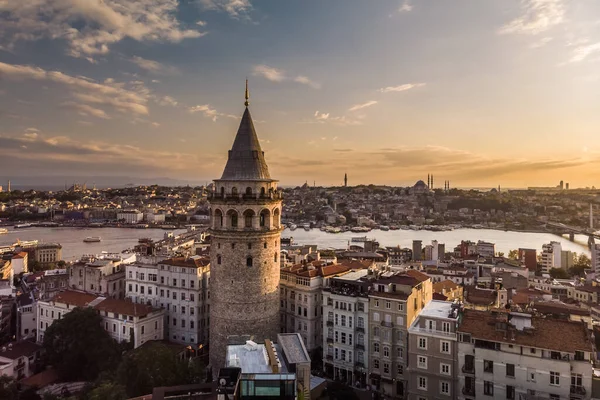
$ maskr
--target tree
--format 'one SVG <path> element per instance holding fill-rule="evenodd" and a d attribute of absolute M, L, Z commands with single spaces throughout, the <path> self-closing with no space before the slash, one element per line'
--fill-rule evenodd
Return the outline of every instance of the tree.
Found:
<path fill-rule="evenodd" d="M 512 250 L 510 250 L 508 254 L 508 258 L 512 260 L 518 260 L 518 250 L 514 249 Z"/>
<path fill-rule="evenodd" d="M 141 396 L 152 392 L 153 387 L 198 383 L 202 382 L 203 369 L 198 358 L 182 361 L 177 357 L 177 353 L 163 344 L 150 342 L 143 346 L 126 354 L 117 370 L 117 382 L 125 387 L 126 392 L 129 397 Z"/>
<path fill-rule="evenodd" d="M 120 350 L 119 346 L 102 327 L 102 319 L 94 309 L 77 307 L 60 319 L 55 321 L 45 332 L 43 344 L 48 360 L 57 370 L 63 379 L 70 380 L 94 380 L 100 372 L 117 366 L 120 356 Z"/>
<path fill-rule="evenodd" d="M 559 268 L 551 268 L 549 271 L 549 273 L 552 278 L 559 279 L 568 279 L 569 277 L 569 275 L 567 271 L 563 269 Z"/>
<path fill-rule="evenodd" d="M 499 252 L 497 253 L 498 257 L 504 257 L 505 252 L 504 254 L 504 252 Z"/>
<path fill-rule="evenodd" d="M 114 383 L 115 382 L 104 381 L 97 386 L 88 393 L 86 397 L 87 400 L 124 400 L 128 398 L 124 386 Z"/>

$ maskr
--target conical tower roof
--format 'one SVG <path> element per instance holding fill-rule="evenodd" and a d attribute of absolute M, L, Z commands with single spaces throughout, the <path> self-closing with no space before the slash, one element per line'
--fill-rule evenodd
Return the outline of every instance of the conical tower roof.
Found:
<path fill-rule="evenodd" d="M 229 151 L 228 160 L 221 178 L 223 180 L 271 180 L 267 165 L 253 123 L 248 107 L 246 107 L 243 115 L 231 150 Z"/>

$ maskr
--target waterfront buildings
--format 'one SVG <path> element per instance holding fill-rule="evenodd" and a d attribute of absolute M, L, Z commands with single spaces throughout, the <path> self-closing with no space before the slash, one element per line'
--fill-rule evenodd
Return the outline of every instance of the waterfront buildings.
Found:
<path fill-rule="evenodd" d="M 190 257 L 175 257 L 152 263 L 136 263 L 126 266 L 126 297 L 136 303 L 151 305 L 165 310 L 166 322 L 165 337 L 174 342 L 191 345 L 203 344 L 208 341 L 210 302 L 209 284 L 210 280 L 210 263 L 208 257 L 198 256 Z"/>
<path fill-rule="evenodd" d="M 368 295 L 370 286 L 367 277 L 374 273 L 366 269 L 360 269 L 330 279 L 329 284 L 323 291 L 323 355 L 324 371 L 330 376 L 348 383 L 364 387 L 368 381 L 367 373 L 369 368 L 369 300 Z"/>
<path fill-rule="evenodd" d="M 562 247 L 560 242 L 552 241 L 548 244 L 544 244 L 542 247 L 541 259 L 542 271 L 544 273 L 549 273 L 550 269 L 555 268 L 561 268 L 562 256 Z"/>
<path fill-rule="evenodd" d="M 164 336 L 164 311 L 153 307 L 124 300 L 107 298 L 79 291 L 68 290 L 58 294 L 52 299 L 48 301 L 38 301 L 37 306 L 37 342 L 42 344 L 45 332 L 54 321 L 59 320 L 76 307 L 90 307 L 96 309 L 103 320 L 103 327 L 114 339 L 120 342 L 126 341 L 132 343 L 135 349 L 149 340 L 162 340 Z"/>
<path fill-rule="evenodd" d="M 502 310 L 489 312 L 470 310 L 465 310 L 458 331 L 458 383 L 460 388 L 458 399 L 482 399 L 486 398 L 505 399 L 590 399 L 592 384 L 592 366 L 591 361 L 595 358 L 589 332 L 583 323 L 535 317 L 529 314 Z"/>
<path fill-rule="evenodd" d="M 299 332 L 309 352 L 323 345 L 323 314 L 322 291 L 328 278 L 341 275 L 349 271 L 349 267 L 333 263 L 329 264 L 319 261 L 309 263 L 299 264 L 281 269 L 280 293 L 281 327 L 282 332 Z"/>
<path fill-rule="evenodd" d="M 370 282 L 371 290 L 369 294 L 369 331 L 368 335 L 369 343 L 369 363 L 368 367 L 371 386 L 385 395 L 399 398 L 403 398 L 407 394 L 408 376 L 406 369 L 408 365 L 408 328 L 428 302 L 432 300 L 432 282 L 428 276 L 415 270 L 409 270 L 404 273 L 384 273 Z"/>
<path fill-rule="evenodd" d="M 124 210 L 117 212 L 116 217 L 117 221 L 121 221 L 127 224 L 136 224 L 143 221 L 144 215 L 143 213 L 138 210 L 133 209 L 135 210 Z"/>
<path fill-rule="evenodd" d="M 54 265 L 62 260 L 62 246 L 58 243 L 39 243 L 35 248 L 34 254 L 35 256 L 35 260 L 43 267 Z"/>
<path fill-rule="evenodd" d="M 493 243 L 483 241 L 479 240 L 476 245 L 476 254 L 477 254 L 481 257 L 487 258 L 488 257 L 494 257 L 495 255 L 495 244 Z"/>
<path fill-rule="evenodd" d="M 209 232 L 212 238 L 210 253 L 211 267 L 210 359 L 214 375 L 224 366 L 228 337 L 234 335 L 250 335 L 253 340 L 258 341 L 275 337 L 280 330 L 280 296 L 279 292 L 280 274 L 280 246 L 282 193 L 277 189 L 277 181 L 271 178 L 251 117 L 246 99 L 246 106 L 222 176 L 214 181 L 214 191 L 209 196 L 211 221 Z"/>
<path fill-rule="evenodd" d="M 458 347 L 456 333 L 463 307 L 457 302 L 438 301 L 432 300 L 422 309 L 418 316 L 408 329 L 408 371 L 410 378 L 408 384 L 408 400 L 433 399 L 457 399 L 461 389 L 457 386 L 458 368 L 457 361 Z"/>

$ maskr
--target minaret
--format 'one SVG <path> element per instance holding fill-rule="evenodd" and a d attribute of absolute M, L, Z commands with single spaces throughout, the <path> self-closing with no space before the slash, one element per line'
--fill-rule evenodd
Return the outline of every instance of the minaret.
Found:
<path fill-rule="evenodd" d="M 345 173 L 344 180 L 344 187 L 347 187 L 347 173 Z"/>
<path fill-rule="evenodd" d="M 432 173 L 431 178 L 431 184 L 430 189 L 433 189 L 434 187 L 434 177 Z"/>
<path fill-rule="evenodd" d="M 282 194 L 277 187 L 277 181 L 271 178 L 250 114 L 248 84 L 246 80 L 245 109 L 222 176 L 214 181 L 214 191 L 209 195 L 211 221 L 210 225 L 211 243 L 210 251 L 211 263 L 210 291 L 211 295 L 210 330 L 210 363 L 214 377 L 226 363 L 226 351 L 229 337 L 235 336 L 259 342 L 269 339 L 275 340 L 280 330 L 280 298 L 279 294 L 280 268 L 279 254 L 280 246 Z"/>
<path fill-rule="evenodd" d="M 431 187 L 430 180 L 430 174 L 428 174 L 427 181 L 427 187 L 429 188 Z"/>
<path fill-rule="evenodd" d="M 12 181 L 8 180 L 7 185 L 7 192 L 11 192 L 11 182 Z"/>

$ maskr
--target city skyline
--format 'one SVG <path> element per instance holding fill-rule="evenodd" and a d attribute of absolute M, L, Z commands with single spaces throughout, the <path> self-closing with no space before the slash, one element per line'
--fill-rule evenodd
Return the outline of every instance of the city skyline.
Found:
<path fill-rule="evenodd" d="M 600 158 L 600 147 L 593 141 L 599 117 L 595 111 L 600 75 L 597 71 L 600 47 L 599 5 L 591 1 L 542 0 L 438 3 L 433 1 L 339 2 L 287 2 L 235 0 L 199 0 L 183 4 L 173 0 L 93 3 L 71 0 L 44 2 L 43 16 L 38 2 L 0 4 L 0 155 L 4 159 L 2 175 L 18 177 L 53 176 L 61 183 L 64 176 L 164 177 L 200 184 L 218 178 L 243 110 L 244 78 L 250 78 L 250 105 L 268 164 L 283 186 L 312 183 L 341 186 L 346 172 L 349 185 L 368 184 L 410 185 L 432 172 L 440 189 L 448 179 L 452 187 L 496 187 L 555 186 L 563 179 L 571 188 L 593 186 Z"/>

